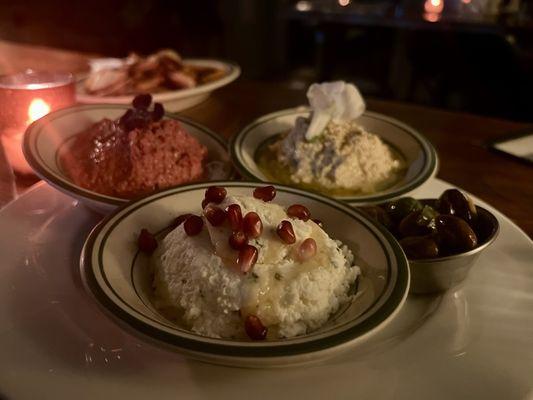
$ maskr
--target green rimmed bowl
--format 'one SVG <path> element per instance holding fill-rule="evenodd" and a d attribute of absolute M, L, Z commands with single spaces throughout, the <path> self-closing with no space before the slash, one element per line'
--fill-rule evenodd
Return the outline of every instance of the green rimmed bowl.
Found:
<path fill-rule="evenodd" d="M 366 112 L 356 121 L 368 131 L 376 134 L 395 149 L 403 157 L 407 167 L 405 174 L 397 182 L 383 190 L 368 194 L 333 196 L 338 200 L 344 201 L 354 205 L 361 205 L 388 201 L 398 197 L 406 195 L 417 188 L 436 175 L 438 167 L 438 159 L 436 151 L 430 142 L 421 134 L 407 125 L 397 120 L 378 113 Z M 248 179 L 258 181 L 269 181 L 257 164 L 257 152 L 261 147 L 275 136 L 288 131 L 292 129 L 298 117 L 307 117 L 311 114 L 309 108 L 300 107 L 280 111 L 266 115 L 254 121 L 232 138 L 230 145 L 230 150 L 232 161 L 241 175 Z"/>
<path fill-rule="evenodd" d="M 137 253 L 136 238 L 142 227 L 154 232 L 161 231 L 175 216 L 185 213 L 198 213 L 206 188 L 212 184 L 193 184 L 163 191 L 131 203 L 114 211 L 91 232 L 84 246 L 80 263 L 83 282 L 104 310 L 116 320 L 141 336 L 200 360 L 225 365 L 252 367 L 273 367 L 307 363 L 331 357 L 346 349 L 362 344 L 394 318 L 405 301 L 409 287 L 409 270 L 405 255 L 390 233 L 350 206 L 320 195 L 289 187 L 277 185 L 276 203 L 287 206 L 296 202 L 307 206 L 315 217 L 321 219 L 329 235 L 344 242 L 356 254 L 356 263 L 362 270 L 356 293 L 348 304 L 343 305 L 322 328 L 309 334 L 288 339 L 262 342 L 255 342 L 210 338 L 199 335 L 169 321 L 156 310 L 151 301 L 151 287 L 147 270 L 148 257 Z M 246 182 L 224 182 L 215 183 L 226 188 L 230 194 L 250 195 L 257 184 Z"/>
<path fill-rule="evenodd" d="M 24 135 L 23 142 L 23 149 L 24 155 L 29 164 L 38 176 L 62 192 L 79 200 L 89 207 L 101 213 L 106 213 L 129 201 L 129 199 L 114 197 L 95 192 L 75 184 L 64 170 L 59 160 L 59 153 L 76 135 L 105 118 L 116 119 L 123 115 L 129 107 L 125 105 L 101 105 L 76 106 L 53 112 L 38 120 L 29 126 Z M 208 160 L 220 162 L 222 174 L 215 179 L 230 179 L 234 174 L 227 149 L 227 144 L 223 138 L 207 128 L 189 119 L 167 113 L 164 118 L 178 120 L 185 130 L 208 148 Z"/>

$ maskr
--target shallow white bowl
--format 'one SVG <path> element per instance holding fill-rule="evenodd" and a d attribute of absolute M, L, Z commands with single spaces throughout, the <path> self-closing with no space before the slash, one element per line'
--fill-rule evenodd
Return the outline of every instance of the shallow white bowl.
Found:
<path fill-rule="evenodd" d="M 88 105 L 72 107 L 51 113 L 31 124 L 26 131 L 23 140 L 23 149 L 24 155 L 29 164 L 37 175 L 59 190 L 81 201 L 89 207 L 99 212 L 106 213 L 130 200 L 105 195 L 83 188 L 73 183 L 65 173 L 59 161 L 59 150 L 67 141 L 93 124 L 105 118 L 115 119 L 124 114 L 128 107 L 120 105 Z M 164 118 L 178 120 L 186 130 L 208 148 L 209 159 L 224 162 L 227 167 L 227 172 L 222 179 L 228 179 L 233 173 L 227 150 L 227 145 L 223 138 L 205 127 L 191 120 L 167 113 Z"/>
<path fill-rule="evenodd" d="M 237 64 L 217 60 L 201 59 L 187 59 L 183 62 L 200 66 L 217 68 L 225 71 L 224 76 L 217 80 L 188 89 L 171 90 L 159 93 L 152 93 L 154 101 L 162 103 L 167 111 L 174 112 L 186 109 L 198 104 L 207 99 L 213 91 L 227 85 L 235 80 L 239 77 L 241 72 L 240 68 Z M 78 82 L 76 95 L 78 103 L 89 104 L 100 104 L 104 103 L 130 105 L 134 97 L 133 95 L 119 96 L 99 96 L 87 94 L 83 87 L 83 79 Z"/>
<path fill-rule="evenodd" d="M 194 333 L 165 319 L 151 303 L 151 287 L 147 256 L 137 251 L 136 238 L 142 227 L 154 232 L 160 232 L 177 216 L 184 213 L 199 213 L 207 184 L 194 184 L 160 192 L 122 207 L 111 214 L 92 231 L 85 243 L 80 264 L 85 285 L 108 314 L 143 337 L 203 361 L 227 365 L 253 367 L 271 367 L 305 363 L 331 357 L 343 350 L 362 343 L 376 333 L 398 313 L 406 298 L 409 286 L 409 272 L 406 257 L 390 233 L 370 220 L 360 212 L 344 204 L 323 196 L 284 186 L 277 186 L 276 203 L 286 206 L 296 203 L 305 204 L 311 211 L 313 216 L 322 220 L 329 235 L 344 242 L 356 254 L 356 262 L 363 271 L 357 285 L 357 294 L 332 317 L 327 324 L 318 330 L 303 336 L 275 341 L 256 342 L 208 338 Z M 217 185 L 225 186 L 230 194 L 250 195 L 257 184 L 247 182 L 218 182 Z"/>
<path fill-rule="evenodd" d="M 422 135 L 412 128 L 392 118 L 374 112 L 366 112 L 356 121 L 368 131 L 378 135 L 404 157 L 408 167 L 405 175 L 399 182 L 384 190 L 371 194 L 363 194 L 355 196 L 336 196 L 337 199 L 356 205 L 387 201 L 397 197 L 403 196 L 417 188 L 436 174 L 438 167 L 438 160 L 436 151 L 429 141 Z M 248 179 L 260 181 L 269 181 L 256 164 L 256 152 L 261 145 L 273 136 L 289 131 L 294 126 L 295 120 L 299 117 L 308 117 L 310 113 L 309 109 L 305 107 L 288 109 L 266 115 L 254 121 L 233 137 L 230 146 L 230 150 L 233 163 L 240 173 Z"/>

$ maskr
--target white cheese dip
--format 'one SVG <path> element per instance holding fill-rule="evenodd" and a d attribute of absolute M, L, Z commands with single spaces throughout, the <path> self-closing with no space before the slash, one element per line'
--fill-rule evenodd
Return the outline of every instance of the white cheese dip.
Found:
<path fill-rule="evenodd" d="M 366 131 L 355 120 L 365 111 L 365 103 L 354 85 L 338 82 L 311 85 L 307 94 L 312 110 L 309 118 L 298 118 L 293 129 L 279 142 L 274 145 L 278 155 L 278 161 L 290 169 L 290 179 L 297 184 L 317 185 L 326 189 L 344 189 L 352 191 L 372 192 L 378 190 L 380 185 L 385 185 L 392 181 L 396 175 L 403 167 L 403 163 L 377 135 Z"/>
<path fill-rule="evenodd" d="M 259 237 L 248 242 L 259 250 L 258 259 L 250 272 L 244 274 L 234 265 L 238 253 L 228 245 L 230 226 L 213 227 L 204 217 L 204 228 L 198 236 L 187 236 L 181 224 L 165 237 L 153 257 L 155 300 L 156 306 L 164 309 L 173 308 L 181 314 L 181 320 L 193 331 L 206 336 L 229 338 L 245 338 L 244 319 L 249 314 L 257 316 L 268 329 L 268 338 L 292 337 L 320 327 L 341 304 L 347 301 L 349 287 L 356 279 L 360 271 L 358 267 L 353 265 L 353 256 L 349 249 L 341 243 L 333 240 L 314 222 L 290 219 L 282 206 L 249 197 L 229 196 L 218 206 L 224 208 L 231 204 L 239 204 L 243 215 L 250 211 L 257 212 L 263 224 L 263 234 Z M 303 263 L 296 258 L 296 248 L 306 238 L 313 238 L 317 245 L 317 254 Z M 296 236 L 296 244 L 288 245 L 281 241 L 275 229 L 282 220 L 290 220 Z"/>
<path fill-rule="evenodd" d="M 304 139 L 309 121 L 299 117 L 293 130 L 279 143 L 278 156 L 280 163 L 289 167 L 291 172 L 290 177 L 294 183 L 317 184 L 326 189 L 345 189 L 353 191 L 372 192 L 378 189 L 379 185 L 387 183 L 397 172 L 403 168 L 403 164 L 398 158 L 394 156 L 390 148 L 376 135 L 366 131 L 354 121 L 337 123 L 333 122 L 328 123 L 322 135 L 310 141 Z"/>

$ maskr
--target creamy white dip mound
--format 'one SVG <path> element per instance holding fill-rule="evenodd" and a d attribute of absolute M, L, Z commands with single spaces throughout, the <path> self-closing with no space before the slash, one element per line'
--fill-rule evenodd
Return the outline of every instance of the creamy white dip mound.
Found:
<path fill-rule="evenodd" d="M 310 120 L 299 117 L 291 132 L 279 143 L 278 152 L 279 161 L 290 168 L 292 181 L 298 184 L 317 184 L 328 189 L 346 189 L 355 191 L 372 192 L 381 184 L 390 180 L 397 172 L 403 168 L 403 163 L 394 155 L 389 147 L 376 135 L 366 131 L 354 121 L 329 122 L 321 135 L 309 141 L 305 137 Z"/>
<path fill-rule="evenodd" d="M 182 224 L 168 234 L 160 244 L 153 256 L 155 303 L 158 308 L 174 310 L 181 315 L 181 320 L 193 331 L 205 336 L 228 338 L 245 338 L 244 320 L 248 314 L 257 316 L 268 330 L 268 339 L 300 335 L 322 326 L 341 304 L 347 301 L 349 288 L 356 279 L 360 271 L 353 263 L 354 258 L 350 250 L 340 242 L 332 239 L 314 222 L 288 218 L 284 207 L 251 197 L 229 196 L 218 206 L 224 210 L 230 204 L 240 204 L 243 216 L 251 210 L 258 214 L 263 224 L 263 233 L 257 239 L 251 239 L 248 243 L 258 248 L 258 259 L 252 269 L 245 274 L 236 267 L 237 252 L 228 245 L 228 237 L 231 231 L 227 223 L 214 228 L 204 216 L 204 227 L 201 233 L 195 236 L 187 236 Z M 316 240 L 317 252 L 310 260 L 299 261 L 296 250 L 301 242 L 308 238 Z M 275 231 L 281 220 L 290 220 L 296 237 L 296 242 L 289 245 L 283 242 Z"/>
<path fill-rule="evenodd" d="M 343 189 L 354 191 L 372 192 L 392 180 L 403 165 L 401 161 L 380 137 L 363 129 L 355 120 L 365 111 L 365 103 L 355 86 L 341 81 L 310 85 L 307 95 L 312 111 L 309 118 L 298 118 L 292 130 L 279 142 L 273 146 L 277 149 L 278 161 L 289 168 L 291 180 L 297 184 L 317 185 L 326 189 Z"/>

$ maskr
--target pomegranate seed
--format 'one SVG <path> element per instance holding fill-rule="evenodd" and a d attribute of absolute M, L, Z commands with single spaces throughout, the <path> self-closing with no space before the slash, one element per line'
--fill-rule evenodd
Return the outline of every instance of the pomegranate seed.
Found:
<path fill-rule="evenodd" d="M 176 228 L 184 222 L 188 217 L 192 215 L 193 214 L 186 213 L 188 214 L 183 214 L 174 219 L 169 226 L 169 228 L 174 229 Z"/>
<path fill-rule="evenodd" d="M 254 198 L 260 199 L 266 202 L 268 202 L 272 200 L 276 195 L 276 191 L 275 187 L 270 185 L 270 186 L 259 187 L 254 190 L 253 195 Z"/>
<path fill-rule="evenodd" d="M 235 231 L 231 233 L 231 234 L 228 241 L 231 248 L 236 250 L 240 250 L 245 247 L 244 246 L 248 244 L 248 240 L 246 236 L 243 231 Z"/>
<path fill-rule="evenodd" d="M 296 218 L 305 221 L 309 220 L 310 216 L 311 216 L 310 211 L 304 206 L 299 204 L 295 204 L 290 206 L 287 210 L 287 215 L 290 217 Z"/>
<path fill-rule="evenodd" d="M 219 226 L 223 224 L 226 218 L 226 212 L 217 206 L 210 205 L 205 208 L 204 213 L 204 214 L 209 222 L 214 226 Z"/>
<path fill-rule="evenodd" d="M 152 96 L 149 94 L 139 94 L 133 99 L 132 104 L 135 109 L 140 109 L 147 110 L 150 105 L 152 101 Z"/>
<path fill-rule="evenodd" d="M 195 215 L 191 215 L 185 220 L 184 225 L 184 229 L 187 235 L 189 236 L 193 236 L 197 235 L 202 231 L 203 225 L 203 219 L 200 217 Z"/>
<path fill-rule="evenodd" d="M 241 207 L 237 204 L 230 204 L 226 209 L 227 217 L 229 221 L 232 231 L 237 231 L 242 229 L 242 222 L 243 218 L 242 216 Z"/>
<path fill-rule="evenodd" d="M 246 244 L 240 249 L 237 260 L 237 263 L 240 269 L 243 273 L 247 273 L 255 264 L 258 258 L 258 252 L 257 248 L 251 245 Z"/>
<path fill-rule="evenodd" d="M 146 229 L 142 229 L 139 235 L 138 240 L 138 247 L 140 251 L 148 254 L 152 254 L 154 252 L 158 245 L 157 241 L 154 236 Z"/>
<path fill-rule="evenodd" d="M 152 117 L 153 121 L 158 121 L 163 118 L 165 112 L 164 109 L 163 105 L 160 103 L 154 103 L 154 107 L 152 113 Z"/>
<path fill-rule="evenodd" d="M 211 202 L 206 198 L 205 197 L 202 201 L 201 205 L 203 210 L 204 208 L 205 210 L 205 207 Z"/>
<path fill-rule="evenodd" d="M 226 196 L 227 192 L 225 188 L 216 186 L 211 186 L 206 190 L 205 195 L 205 199 L 206 199 L 211 202 L 218 204 L 222 202 Z"/>
<path fill-rule="evenodd" d="M 264 340 L 266 337 L 268 329 L 263 325 L 259 317 L 250 314 L 246 317 L 244 325 L 246 332 L 250 339 L 255 340 Z"/>
<path fill-rule="evenodd" d="M 313 219 L 311 220 L 319 226 L 319 227 L 323 229 L 324 225 L 323 227 L 323 222 L 321 220 L 317 219 Z"/>
<path fill-rule="evenodd" d="M 276 231 L 278 235 L 282 240 L 284 242 L 288 244 L 293 244 L 296 242 L 296 238 L 292 225 L 289 221 L 283 220 L 277 227 Z"/>
<path fill-rule="evenodd" d="M 313 257 L 316 253 L 317 249 L 317 246 L 315 240 L 311 238 L 307 238 L 299 245 L 297 253 L 300 261 L 306 261 Z"/>
<path fill-rule="evenodd" d="M 248 238 L 256 238 L 260 236 L 263 230 L 262 222 L 260 218 L 257 213 L 253 212 L 248 212 L 243 219 L 243 228 L 244 232 Z"/>

